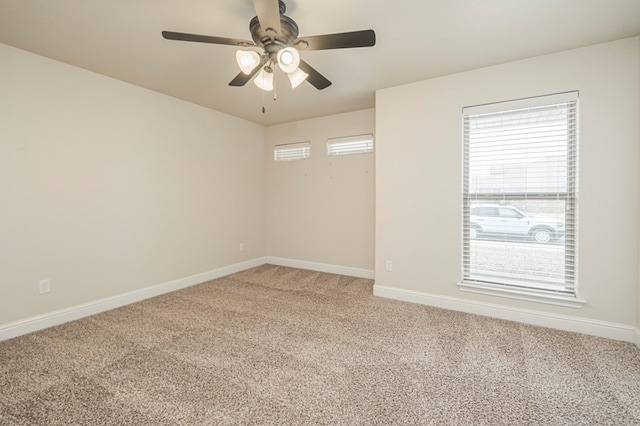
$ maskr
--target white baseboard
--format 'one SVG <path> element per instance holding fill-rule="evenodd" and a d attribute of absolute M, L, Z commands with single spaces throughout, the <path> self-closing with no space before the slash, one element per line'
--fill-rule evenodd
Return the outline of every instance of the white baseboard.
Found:
<path fill-rule="evenodd" d="M 248 261 L 223 267 L 210 271 L 125 293 L 48 313 L 5 324 L 0 325 L 0 341 L 6 340 L 15 337 L 103 312 L 133 303 L 219 278 L 254 267 L 266 264 L 266 258 L 262 257 Z"/>
<path fill-rule="evenodd" d="M 562 330 L 635 343 L 640 347 L 640 330 L 634 327 L 622 324 L 602 321 L 573 316 L 557 314 L 546 312 L 512 307 L 452 297 L 436 295 L 384 286 L 374 285 L 374 295 L 381 297 L 409 302 L 485 316 Z"/>
<path fill-rule="evenodd" d="M 268 263 L 275 265 L 304 269 L 370 279 L 374 279 L 375 271 L 371 270 L 267 256 L 156 285 L 114 296 L 9 323 L 0 325 L 0 341 L 8 339 L 92 315 L 219 278 Z M 499 305 L 382 286 L 374 285 L 374 295 L 387 298 L 508 320 L 619 340 L 633 342 L 640 348 L 640 329 L 620 324 L 538 311 L 515 308 Z"/>
<path fill-rule="evenodd" d="M 328 273 L 350 276 L 369 279 L 374 279 L 375 274 L 373 270 L 342 266 L 292 259 L 268 256 L 266 259 L 266 263 L 275 265 L 309 270 Z"/>

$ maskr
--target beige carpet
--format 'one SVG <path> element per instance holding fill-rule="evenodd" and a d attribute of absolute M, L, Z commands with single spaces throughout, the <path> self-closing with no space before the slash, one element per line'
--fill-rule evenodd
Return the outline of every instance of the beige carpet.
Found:
<path fill-rule="evenodd" d="M 324 424 L 331 425 L 451 424 L 468 425 L 609 425 L 640 424 L 640 350 L 630 344 L 372 297 L 372 281 L 329 274 L 266 265 L 214 281 L 50 329 L 0 343 L 0 425 L 215 425 L 219 424 L 294 425 Z"/>

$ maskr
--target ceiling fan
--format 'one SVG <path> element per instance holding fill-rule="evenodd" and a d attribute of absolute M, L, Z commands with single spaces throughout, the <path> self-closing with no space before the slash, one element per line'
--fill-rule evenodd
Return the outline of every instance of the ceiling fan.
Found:
<path fill-rule="evenodd" d="M 268 91 L 273 90 L 273 75 L 276 65 L 287 74 L 294 89 L 305 80 L 319 90 L 325 89 L 333 83 L 300 58 L 299 51 L 323 50 L 375 46 L 375 32 L 371 29 L 358 31 L 311 36 L 298 38 L 299 27 L 294 20 L 285 15 L 286 7 L 282 0 L 253 0 L 256 16 L 251 19 L 249 27 L 253 41 L 231 38 L 182 33 L 169 31 L 161 31 L 164 39 L 238 46 L 243 49 L 236 51 L 236 60 L 241 71 L 228 85 L 233 86 L 243 86 L 253 78 L 256 85 L 263 90 Z"/>

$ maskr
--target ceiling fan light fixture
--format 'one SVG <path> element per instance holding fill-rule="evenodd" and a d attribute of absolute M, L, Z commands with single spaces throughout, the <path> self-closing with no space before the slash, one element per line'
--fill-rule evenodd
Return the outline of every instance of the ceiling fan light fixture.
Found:
<path fill-rule="evenodd" d="M 299 68 L 298 68 L 292 72 L 287 73 L 289 79 L 292 87 L 294 89 L 307 79 L 308 75 L 308 74 Z"/>
<path fill-rule="evenodd" d="M 237 63 L 240 69 L 244 74 L 249 75 L 256 67 L 260 62 L 260 56 L 257 52 L 253 51 L 248 51 L 238 50 L 236 53 L 236 57 Z"/>
<path fill-rule="evenodd" d="M 253 81 L 255 85 L 262 90 L 267 91 L 273 91 L 273 72 L 268 72 L 263 68 Z"/>
<path fill-rule="evenodd" d="M 300 61 L 300 57 L 299 53 L 295 48 L 291 47 L 287 47 L 278 51 L 277 56 L 277 61 L 279 66 L 285 73 L 289 73 L 293 72 L 298 68 Z"/>

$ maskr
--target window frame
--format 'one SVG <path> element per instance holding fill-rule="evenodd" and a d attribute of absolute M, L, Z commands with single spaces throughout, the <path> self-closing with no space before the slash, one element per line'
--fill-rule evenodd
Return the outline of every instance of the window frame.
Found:
<path fill-rule="evenodd" d="M 493 295 L 578 308 L 583 306 L 586 302 L 577 298 L 577 215 L 578 189 L 577 185 L 578 169 L 578 91 L 468 107 L 462 108 L 463 134 L 463 161 L 462 192 L 463 198 L 462 221 L 462 278 L 457 286 L 464 291 Z M 538 108 L 566 103 L 570 111 L 575 111 L 575 115 L 568 114 L 567 123 L 567 183 L 565 192 L 553 191 L 532 193 L 526 192 L 475 192 L 471 196 L 470 181 L 469 135 L 468 122 L 469 118 L 485 114 L 506 113 L 529 108 Z M 567 238 L 564 244 L 564 263 L 565 267 L 564 288 L 546 288 L 533 284 L 529 286 L 525 284 L 510 282 L 502 272 L 502 281 L 474 278 L 471 272 L 471 238 L 469 233 L 472 198 L 474 202 L 494 200 L 498 198 L 505 201 L 520 199 L 539 200 L 565 199 L 565 218 Z"/>

